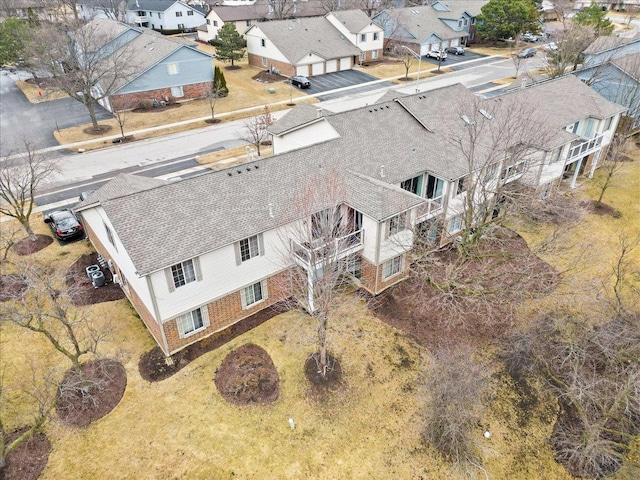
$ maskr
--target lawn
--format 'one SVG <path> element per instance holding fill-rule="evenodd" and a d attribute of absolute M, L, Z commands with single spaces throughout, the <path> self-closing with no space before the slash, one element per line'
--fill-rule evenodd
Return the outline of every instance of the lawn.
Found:
<path fill-rule="evenodd" d="M 41 480 L 66 478 L 91 479 L 113 478 L 184 479 L 346 478 L 363 479 L 457 478 L 446 463 L 421 438 L 423 388 L 421 380 L 429 368 L 430 351 L 375 317 L 359 298 L 347 297 L 331 328 L 331 352 L 339 358 L 344 372 L 344 385 L 329 394 L 324 402 L 312 395 L 302 369 L 305 358 L 314 351 L 314 326 L 306 315 L 294 312 L 281 314 L 219 348 L 198 358 L 168 379 L 152 384 L 141 379 L 137 360 L 155 344 L 125 299 L 84 308 L 119 325 L 110 343 L 104 345 L 100 354 L 119 358 L 126 368 L 128 383 L 122 402 L 108 415 L 84 429 L 69 428 L 54 419 L 45 430 L 54 447 Z M 475 435 L 485 446 L 485 467 L 491 479 L 571 479 L 555 460 L 547 442 L 553 425 L 554 405 L 543 403 L 523 417 L 511 382 L 501 375 L 496 398 Z M 636 148 L 634 162 L 627 162 L 603 200 L 620 211 L 620 219 L 589 214 L 572 237 L 590 246 L 598 267 L 591 270 L 593 277 L 614 258 L 613 244 L 621 231 L 640 235 L 640 156 Z M 280 375 L 280 397 L 271 405 L 242 407 L 231 405 L 221 398 L 213 382 L 217 368 L 229 352 L 245 343 L 254 343 L 268 351 Z M 9 431 L 28 421 L 29 399 L 20 393 L 19 383 L 28 376 L 31 361 L 41 368 L 55 368 L 59 376 L 69 363 L 38 335 L 3 324 L 0 338 L 1 366 L 7 395 L 1 411 Z M 50 265 L 70 265 L 91 248 L 86 241 L 60 247 L 56 242 L 34 255 L 38 261 Z M 577 196 L 592 199 L 597 193 L 590 181 L 583 179 Z M 33 221 L 37 234 L 48 230 L 39 217 Z M 532 234 L 526 236 L 533 245 L 541 238 Z M 559 258 L 544 258 L 553 265 L 561 265 Z M 621 470 L 613 479 L 622 479 L 630 472 Z M 486 354 L 491 358 L 496 348 L 488 344 Z M 485 428 L 493 433 L 490 439 L 481 438 Z M 584 282 L 584 271 L 576 273 L 576 281 Z M 288 418 L 295 421 L 295 431 L 289 428 Z M 494 361 L 497 375 L 501 370 Z"/>

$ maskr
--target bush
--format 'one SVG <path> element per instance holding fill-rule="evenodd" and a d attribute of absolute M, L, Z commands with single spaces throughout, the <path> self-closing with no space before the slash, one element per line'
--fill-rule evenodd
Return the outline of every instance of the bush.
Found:
<path fill-rule="evenodd" d="M 208 41 L 209 44 L 215 47 L 217 47 L 221 45 L 222 43 L 222 41 L 218 39 L 212 39 Z"/>
<path fill-rule="evenodd" d="M 226 82 L 226 80 L 223 73 L 219 67 L 215 65 L 214 72 L 213 92 L 217 94 L 218 97 L 226 97 L 229 91 Z"/>

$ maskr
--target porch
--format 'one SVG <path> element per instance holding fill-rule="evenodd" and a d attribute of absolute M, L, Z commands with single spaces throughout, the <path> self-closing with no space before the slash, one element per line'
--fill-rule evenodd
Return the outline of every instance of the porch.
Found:
<path fill-rule="evenodd" d="M 328 263 L 332 263 L 344 258 L 363 249 L 363 244 L 364 230 L 360 229 L 343 236 L 333 238 L 328 241 L 322 238 L 301 242 L 294 239 L 290 239 L 291 250 L 296 263 L 307 270 L 314 270 Z"/>

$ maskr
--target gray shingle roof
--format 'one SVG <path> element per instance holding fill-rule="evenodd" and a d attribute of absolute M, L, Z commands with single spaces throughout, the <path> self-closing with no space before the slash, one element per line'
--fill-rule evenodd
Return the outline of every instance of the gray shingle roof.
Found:
<path fill-rule="evenodd" d="M 373 21 L 361 10 L 341 10 L 330 13 L 345 26 L 350 33 L 357 34 L 371 23 Z"/>
<path fill-rule="evenodd" d="M 139 10 L 152 11 L 163 12 L 165 11 L 178 1 L 176 0 L 133 0 L 128 2 L 127 8 L 130 10 Z"/>
<path fill-rule="evenodd" d="M 636 37 L 629 38 L 614 36 L 600 36 L 593 41 L 584 51 L 583 53 L 589 55 L 597 54 L 616 49 L 616 48 L 635 42 L 640 42 L 640 38 L 634 38 Z"/>
<path fill-rule="evenodd" d="M 631 54 L 612 60 L 611 64 L 612 63 L 640 83 L 640 51 L 639 53 Z M 638 97 L 637 93 L 634 95 L 629 91 L 630 97 Z"/>
<path fill-rule="evenodd" d="M 347 39 L 324 17 L 313 17 L 309 18 L 298 18 L 293 20 L 271 21 L 257 24 L 250 28 L 259 28 L 287 59 L 292 64 L 296 64 L 303 58 L 311 53 L 314 53 L 326 60 L 358 55 L 361 51 Z"/>
<path fill-rule="evenodd" d="M 152 188 L 166 184 L 165 180 L 124 173 L 118 175 L 94 192 L 87 198 L 75 206 L 73 210 L 80 211 L 96 204 Z"/>
<path fill-rule="evenodd" d="M 481 8 L 488 3 L 488 0 L 446 0 L 441 2 L 449 8 L 450 12 L 439 12 L 439 18 L 458 19 L 465 12 L 473 17 L 477 17 L 481 12 Z"/>
<path fill-rule="evenodd" d="M 311 122 L 319 120 L 319 110 L 311 104 L 305 103 L 300 103 L 293 108 L 268 128 L 269 133 L 278 135 Z"/>
<path fill-rule="evenodd" d="M 322 173 L 342 172 L 346 188 L 343 201 L 375 219 L 382 220 L 416 205 L 424 200 L 393 185 L 425 172 L 450 180 L 466 175 L 469 167 L 460 149 L 450 138 L 455 129 L 465 129 L 459 113 L 470 105 L 478 105 L 475 96 L 461 85 L 455 85 L 324 117 L 341 136 L 319 144 L 177 182 L 122 196 L 107 195 L 102 204 L 139 273 L 143 275 L 212 251 L 242 239 L 286 224 L 296 219 L 296 195 L 306 186 L 323 189 L 322 183 L 329 176 Z M 534 118 L 558 128 L 571 122 L 575 115 L 610 115 L 624 109 L 603 99 L 580 81 L 572 77 L 559 79 L 510 94 L 509 102 L 535 102 Z M 478 156 L 501 153 L 480 146 Z M 482 102 L 503 102 L 505 95 Z M 274 215 L 269 215 L 270 205 Z"/>
<path fill-rule="evenodd" d="M 415 42 L 421 43 L 433 34 L 443 40 L 460 38 L 460 37 L 469 35 L 462 31 L 455 31 L 447 26 L 439 17 L 442 12 L 438 12 L 430 6 L 418 6 L 387 10 L 384 11 L 395 19 L 401 25 L 415 38 Z M 411 41 L 406 37 L 398 37 L 407 41 Z M 395 34 L 390 38 L 396 38 Z"/>

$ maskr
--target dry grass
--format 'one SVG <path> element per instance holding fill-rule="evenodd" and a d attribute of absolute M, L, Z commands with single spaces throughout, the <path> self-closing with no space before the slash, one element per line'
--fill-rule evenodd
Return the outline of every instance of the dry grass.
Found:
<path fill-rule="evenodd" d="M 179 479 L 345 478 L 364 479 L 454 478 L 458 477 L 421 439 L 420 380 L 429 364 L 429 353 L 410 339 L 373 317 L 363 304 L 350 298 L 333 321 L 331 350 L 341 361 L 345 376 L 345 387 L 333 393 L 323 405 L 310 397 L 302 367 L 304 360 L 314 349 L 313 337 L 314 327 L 307 316 L 292 312 L 279 315 L 217 350 L 204 355 L 169 379 L 158 383 L 143 382 L 137 370 L 138 358 L 155 344 L 125 300 L 88 307 L 102 318 L 110 318 L 120 326 L 113 341 L 102 349 L 102 354 L 121 357 L 129 378 L 125 395 L 114 411 L 86 429 L 72 429 L 54 421 L 46 431 L 54 446 L 41 480 L 65 478 L 92 479 L 112 478 Z M 512 386 L 505 379 L 498 389 L 496 400 L 478 430 L 478 440 L 485 443 L 485 467 L 491 479 L 567 479 L 571 478 L 554 460 L 548 442 L 553 420 L 553 407 L 543 404 L 527 414 L 527 421 L 523 424 Z M 281 379 L 281 397 L 269 406 L 236 407 L 222 400 L 213 383 L 216 369 L 229 351 L 251 341 L 270 353 Z M 3 413 L 10 429 L 27 421 L 28 399 L 17 393 L 17 383 L 28 373 L 28 359 L 35 359 L 39 365 L 66 368 L 66 360 L 35 334 L 4 325 L 0 341 L 2 367 L 10 401 L 4 402 Z M 636 161 L 627 164 L 604 199 L 623 213 L 620 219 L 589 215 L 574 236 L 604 247 L 597 253 L 603 265 L 614 255 L 610 244 L 621 230 L 640 233 L 640 216 L 637 193 L 640 182 L 640 159 L 635 151 Z M 62 247 L 55 243 L 35 255 L 40 262 L 68 266 L 89 249 L 85 241 Z M 579 194 L 593 198 L 595 189 L 585 179 Z M 33 221 L 37 233 L 44 233 L 47 227 L 37 219 Z M 7 406 L 20 399 L 20 406 L 8 416 Z M 480 438 L 485 427 L 493 433 L 490 440 Z M 287 422 L 291 416 L 297 424 L 293 432 Z M 627 472 L 622 472 L 612 478 L 622 479 Z M 637 458 L 640 452 L 632 451 L 631 458 Z M 547 259 L 554 265 L 559 259 Z"/>
<path fill-rule="evenodd" d="M 202 165 L 206 165 L 210 168 L 215 170 L 243 163 L 247 160 L 246 146 L 241 146 L 199 156 L 195 160 Z M 270 146 L 261 146 L 260 152 L 261 158 L 265 158 L 271 156 L 273 152 L 273 148 Z"/>
<path fill-rule="evenodd" d="M 399 60 L 395 60 L 391 57 L 383 62 L 373 63 L 365 67 L 356 67 L 366 73 L 380 79 L 384 79 L 404 76 L 406 73 L 405 65 Z M 433 71 L 437 70 L 437 66 L 434 66 L 427 62 L 421 65 L 420 79 L 424 79 L 438 75 Z M 418 71 L 418 63 L 417 60 L 411 63 L 409 70 L 409 77 L 413 79 Z M 441 67 L 441 72 L 448 72 L 452 71 L 443 64 Z M 398 80 L 393 80 L 394 83 L 405 83 Z"/>
<path fill-rule="evenodd" d="M 16 85 L 23 93 L 30 103 L 39 103 L 64 98 L 68 98 L 67 94 L 61 91 L 50 89 L 51 88 L 42 89 L 36 85 L 34 85 L 25 81 L 17 81 Z"/>

